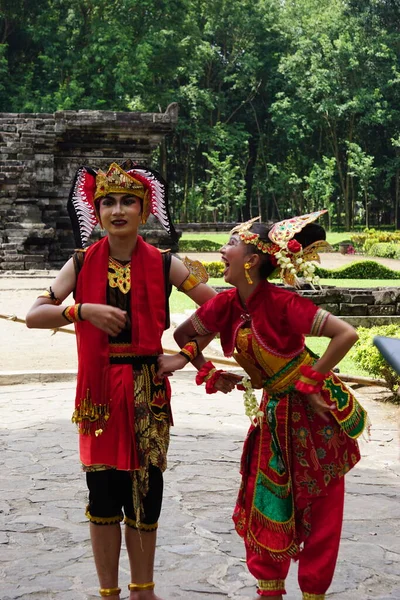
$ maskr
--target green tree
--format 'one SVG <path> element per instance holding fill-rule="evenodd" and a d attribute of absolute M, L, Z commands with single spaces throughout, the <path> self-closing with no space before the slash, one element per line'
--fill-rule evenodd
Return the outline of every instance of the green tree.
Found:
<path fill-rule="evenodd" d="M 210 176 L 206 186 L 206 202 L 205 206 L 206 210 L 212 211 L 214 222 L 218 220 L 227 221 L 232 220 L 232 214 L 237 213 L 239 209 L 243 206 L 245 198 L 244 188 L 245 184 L 240 172 L 239 166 L 233 164 L 233 155 L 228 155 L 222 159 L 216 150 L 211 150 L 211 152 L 204 154 L 210 164 L 210 168 L 205 170 Z"/>
<path fill-rule="evenodd" d="M 335 188 L 335 184 L 334 179 L 336 162 L 334 157 L 329 158 L 323 155 L 322 160 L 322 164 L 316 163 L 313 166 L 308 176 L 305 176 L 305 180 L 308 186 L 304 193 L 305 197 L 309 200 L 308 210 L 314 211 L 323 209 L 324 208 L 328 209 L 329 221 L 329 230 L 331 227 L 331 218 L 333 210 L 333 195 Z"/>
<path fill-rule="evenodd" d="M 367 155 L 358 144 L 348 142 L 348 175 L 353 178 L 357 179 L 359 183 L 359 195 L 364 199 L 365 221 L 365 227 L 369 228 L 369 196 L 371 180 L 376 173 L 376 169 L 373 167 L 374 157 Z"/>

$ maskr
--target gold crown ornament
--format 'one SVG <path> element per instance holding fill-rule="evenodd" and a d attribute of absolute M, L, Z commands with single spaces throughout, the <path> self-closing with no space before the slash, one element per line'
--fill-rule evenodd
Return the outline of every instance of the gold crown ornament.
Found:
<path fill-rule="evenodd" d="M 116 193 L 127 193 L 131 192 L 136 196 L 142 199 L 144 198 L 145 190 L 143 183 L 123 170 L 118 164 L 112 163 L 106 173 L 101 170 L 98 171 L 96 177 L 96 188 L 94 196 L 94 201 L 101 197 L 105 197 L 109 194 Z"/>
<path fill-rule="evenodd" d="M 331 246 L 324 240 L 316 241 L 305 248 L 293 237 L 307 225 L 318 219 L 327 210 L 322 210 L 304 215 L 294 217 L 275 223 L 268 233 L 269 243 L 261 240 L 259 234 L 251 232 L 251 226 L 261 217 L 257 217 L 238 225 L 230 231 L 232 236 L 235 232 L 244 243 L 253 245 L 262 252 L 270 255 L 270 260 L 279 270 L 279 275 L 284 283 L 297 288 L 300 284 L 299 273 L 312 286 L 319 285 L 319 278 L 315 273 L 316 266 L 312 261 L 320 262 L 319 252 L 332 250 Z"/>

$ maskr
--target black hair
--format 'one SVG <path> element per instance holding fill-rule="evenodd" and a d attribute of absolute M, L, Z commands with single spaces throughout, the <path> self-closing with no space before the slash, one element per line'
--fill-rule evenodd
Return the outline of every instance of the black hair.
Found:
<path fill-rule="evenodd" d="M 294 238 L 305 248 L 314 242 L 326 239 L 326 233 L 323 227 L 316 223 L 310 223 L 304 227 L 301 231 L 295 234 Z M 252 244 L 248 244 L 248 253 L 258 253 L 261 257 L 261 261 L 259 269 L 259 274 L 261 279 L 266 279 L 270 277 L 277 267 L 271 263 L 270 255 L 264 253 Z M 267 224 L 259 223 L 255 223 L 251 226 L 250 231 L 259 235 L 260 241 L 270 243 L 268 235 L 274 223 L 270 222 Z"/>

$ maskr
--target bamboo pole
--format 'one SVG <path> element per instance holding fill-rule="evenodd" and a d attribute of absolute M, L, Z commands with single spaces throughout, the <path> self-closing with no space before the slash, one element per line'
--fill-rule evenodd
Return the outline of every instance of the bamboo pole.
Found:
<path fill-rule="evenodd" d="M 382 386 L 386 387 L 387 385 L 384 379 L 377 379 L 366 377 L 339 373 L 339 376 L 342 381 L 372 386 Z M 236 361 L 215 356 L 211 357 L 209 356 L 204 356 L 205 360 L 232 367 L 233 368 L 238 368 L 238 364 Z M 0 314 L 0 319 L 3 319 L 17 323 L 26 324 L 25 320 L 14 315 L 8 315 Z M 51 329 L 53 335 L 59 332 L 75 335 L 75 330 L 60 328 L 55 328 Z M 177 350 L 163 348 L 163 352 L 166 354 L 175 354 Z"/>

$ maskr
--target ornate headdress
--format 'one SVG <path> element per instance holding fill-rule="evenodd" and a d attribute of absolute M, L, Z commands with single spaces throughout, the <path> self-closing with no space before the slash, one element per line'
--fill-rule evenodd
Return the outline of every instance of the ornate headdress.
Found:
<path fill-rule="evenodd" d="M 76 244 L 80 247 L 85 247 L 95 226 L 99 223 L 99 218 L 96 201 L 100 198 L 112 193 L 131 193 L 142 200 L 142 223 L 146 223 L 150 213 L 156 217 L 174 241 L 177 236 L 169 214 L 167 200 L 167 184 L 160 174 L 150 168 L 134 164 L 130 159 L 120 166 L 113 162 L 106 172 L 83 166 L 77 170 L 71 190 L 67 206 L 71 220 Z"/>
<path fill-rule="evenodd" d="M 280 270 L 279 274 L 285 284 L 297 287 L 299 283 L 298 277 L 300 273 L 309 284 L 314 285 L 319 283 L 319 277 L 315 275 L 315 266 L 312 261 L 320 262 L 319 252 L 331 250 L 331 246 L 324 240 L 317 241 L 304 248 L 297 240 L 293 239 L 296 233 L 300 232 L 304 227 L 318 219 L 327 210 L 322 210 L 288 219 L 275 223 L 270 230 L 268 235 L 270 242 L 261 241 L 259 234 L 251 232 L 251 225 L 261 217 L 254 218 L 233 228 L 230 234 L 237 233 L 242 241 L 247 244 L 253 244 L 261 251 L 270 255 L 271 262 Z"/>

